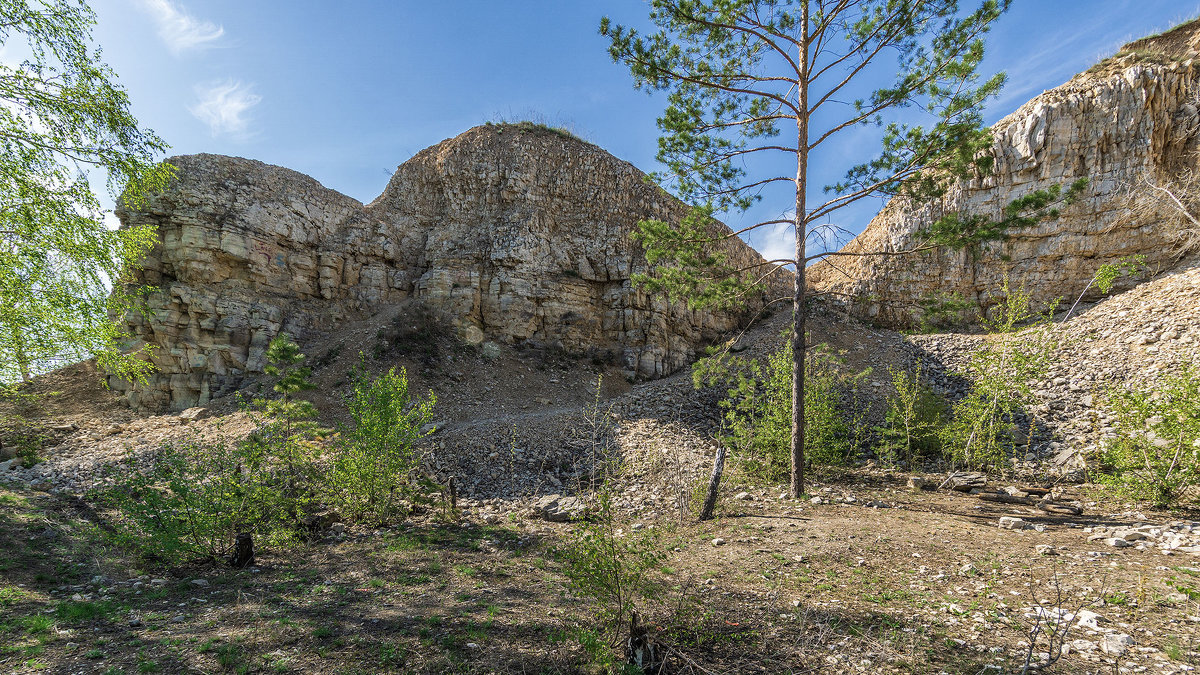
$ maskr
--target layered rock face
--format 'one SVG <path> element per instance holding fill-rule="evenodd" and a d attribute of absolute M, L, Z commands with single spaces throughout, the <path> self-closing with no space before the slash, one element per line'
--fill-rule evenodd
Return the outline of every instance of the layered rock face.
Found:
<path fill-rule="evenodd" d="M 157 370 L 147 385 L 111 381 L 137 408 L 185 408 L 234 391 L 248 374 L 262 372 L 266 344 L 282 330 L 301 338 L 336 328 L 340 321 L 367 317 L 414 298 L 452 318 L 461 336 L 469 342 L 488 340 L 552 348 L 609 359 L 637 378 L 663 376 L 690 362 L 699 346 L 739 324 L 741 314 L 689 311 L 633 289 L 631 275 L 646 269 L 644 255 L 630 235 L 639 219 L 678 220 L 687 210 L 681 203 L 644 181 L 642 172 L 596 147 L 551 129 L 489 124 L 422 151 L 398 169 L 382 195 L 367 206 L 295 172 L 249 160 L 210 155 L 172 158 L 179 175 L 169 190 L 141 210 L 118 214 L 126 225 L 150 222 L 157 226 L 163 242 L 145 262 L 139 280 L 155 286 L 148 314 L 126 317 L 133 335 L 152 346 Z M 748 264 L 762 259 L 735 237 L 725 247 L 733 262 Z M 761 308 L 762 298 L 749 301 L 747 311 Z"/>
<path fill-rule="evenodd" d="M 810 281 L 818 288 L 856 298 L 854 310 L 885 325 L 908 326 L 921 318 L 921 300 L 958 295 L 985 311 L 999 301 L 1004 280 L 1025 288 L 1042 307 L 1061 297 L 1072 300 L 1085 289 L 1099 266 L 1129 255 L 1143 254 L 1152 272 L 1170 268 L 1181 256 L 1172 231 L 1181 220 L 1166 204 L 1150 217 L 1135 215 L 1129 208 L 1131 198 L 1146 199 L 1146 179 L 1160 184 L 1195 166 L 1200 120 L 1196 99 L 1200 91 L 1200 63 L 1193 63 L 1200 40 L 1198 24 L 1188 24 L 1158 37 L 1129 45 L 1117 56 L 1027 103 L 993 127 L 995 168 L 990 175 L 956 185 L 943 200 L 919 207 L 894 199 L 845 250 L 853 252 L 903 251 L 921 242 L 920 231 L 944 214 L 954 211 L 999 217 L 1004 205 L 1030 192 L 1087 178 L 1090 182 L 1081 200 L 1061 211 L 1061 217 L 1012 233 L 1009 240 L 984 246 L 979 251 L 938 251 L 900 256 L 847 257 L 809 268 Z"/>

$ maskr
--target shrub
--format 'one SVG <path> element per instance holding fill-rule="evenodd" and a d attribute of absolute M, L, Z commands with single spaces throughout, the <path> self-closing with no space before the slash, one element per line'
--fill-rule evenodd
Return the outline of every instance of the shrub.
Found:
<path fill-rule="evenodd" d="M 969 310 L 975 305 L 959 293 L 939 291 L 924 296 L 918 299 L 917 303 L 920 308 L 919 321 L 917 331 L 923 333 L 932 333 L 937 331 L 962 325 Z"/>
<path fill-rule="evenodd" d="M 1051 333 L 1049 320 L 1053 307 L 1044 316 L 1032 312 L 1029 293 L 1011 288 L 1006 280 L 1002 288 L 1005 299 L 995 319 L 981 319 L 990 332 L 989 339 L 972 354 L 964 376 L 972 381 L 971 393 L 954 405 L 951 421 L 942 429 L 942 441 L 954 460 L 974 469 L 998 469 L 1014 451 L 1014 425 L 1025 407 L 1035 402 L 1033 384 L 1044 378 L 1057 345 Z"/>
<path fill-rule="evenodd" d="M 320 446 L 318 442 L 327 432 L 316 424 L 317 410 L 311 402 L 295 397 L 299 392 L 316 388 L 309 380 L 311 370 L 301 365 L 306 358 L 287 334 L 281 333 L 269 345 L 266 354 L 268 365 L 265 369 L 266 374 L 279 378 L 273 388 L 279 398 L 254 400 L 250 407 L 257 427 L 240 445 L 248 469 L 273 473 L 276 487 L 273 502 L 264 507 L 277 510 L 280 516 L 289 519 L 298 527 L 314 509 L 318 494 Z"/>
<path fill-rule="evenodd" d="M 707 366 L 700 373 L 701 380 L 732 382 L 727 394 L 721 405 L 726 409 L 725 426 L 721 440 L 738 454 L 743 467 L 751 474 L 768 481 L 782 480 L 789 474 L 791 463 L 790 449 L 792 414 L 792 349 L 789 341 L 785 346 L 770 355 L 765 363 L 752 362 L 737 373 L 728 361 Z M 861 376 L 849 377 L 838 372 L 839 358 L 825 345 L 817 345 L 807 356 L 805 374 L 805 458 L 814 465 L 838 465 L 846 463 L 854 451 L 857 421 L 846 414 L 854 385 Z"/>
<path fill-rule="evenodd" d="M 939 432 L 945 421 L 948 412 L 946 402 L 921 382 L 921 370 L 919 365 L 911 372 L 899 369 L 889 370 L 896 393 L 888 399 L 888 407 L 883 425 L 878 429 L 880 441 L 875 454 L 884 466 L 902 465 L 911 469 L 924 458 L 941 456 L 942 442 Z"/>
<path fill-rule="evenodd" d="M 305 537 L 305 520 L 314 509 L 318 490 L 318 439 L 323 433 L 313 420 L 317 413 L 311 403 L 294 398 L 297 392 L 312 388 L 299 348 L 285 335 L 280 335 L 269 344 L 267 373 L 279 378 L 274 388 L 280 398 L 252 402 L 257 427 L 245 440 L 236 444 L 191 442 L 178 445 L 165 445 L 144 460 L 145 470 L 125 470 L 116 475 L 114 486 L 99 496 L 118 511 L 116 533 L 117 540 L 133 546 L 149 556 L 171 562 L 192 558 L 217 559 L 225 555 L 238 533 L 250 534 L 257 546 L 285 546 Z"/>
<path fill-rule="evenodd" d="M 1138 499 L 1148 499 L 1158 506 L 1168 506 L 1177 502 L 1189 487 L 1200 483 L 1200 367 L 1190 366 L 1176 376 L 1168 377 L 1154 393 L 1130 389 L 1113 389 L 1105 399 L 1118 418 L 1117 437 L 1110 442 L 1102 453 L 1104 468 L 1110 472 L 1101 479 Z"/>
<path fill-rule="evenodd" d="M 660 590 L 651 573 L 660 567 L 666 558 L 659 544 L 656 531 L 652 529 L 625 532 L 618 529 L 610 489 L 606 486 L 597 493 L 592 518 L 579 522 L 566 541 L 554 551 L 573 587 L 581 594 L 598 601 L 600 620 L 608 626 L 614 638 L 626 623 L 639 600 L 652 599 Z"/>
<path fill-rule="evenodd" d="M 217 560 L 225 555 L 238 532 L 251 532 L 259 542 L 277 545 L 293 538 L 291 527 L 283 527 L 269 506 L 275 478 L 258 463 L 252 462 L 243 447 L 216 443 L 189 442 L 177 445 L 165 445 L 143 460 L 146 470 L 120 470 L 113 487 L 100 495 L 102 501 L 117 510 L 113 535 L 118 543 L 130 546 L 148 557 L 169 563 L 194 559 Z"/>
<path fill-rule="evenodd" d="M 350 426 L 343 429 L 336 444 L 327 486 L 332 501 L 347 518 L 382 523 L 396 515 L 402 499 L 408 497 L 418 483 L 415 479 L 420 460 L 416 447 L 417 440 L 429 433 L 422 428 L 431 421 L 436 399 L 432 392 L 424 399 L 415 401 L 411 398 L 405 369 L 393 369 L 375 379 L 369 379 L 363 369 L 356 370 L 352 390 L 346 401 L 352 421 Z"/>

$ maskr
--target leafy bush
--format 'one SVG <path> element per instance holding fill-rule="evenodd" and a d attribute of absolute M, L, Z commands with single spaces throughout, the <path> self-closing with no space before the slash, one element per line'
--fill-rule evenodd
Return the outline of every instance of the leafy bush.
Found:
<path fill-rule="evenodd" d="M 296 393 L 313 387 L 308 381 L 309 370 L 301 366 L 304 356 L 285 334 L 279 336 L 269 344 L 267 373 L 280 378 L 274 387 L 280 398 L 253 402 L 257 427 L 245 440 L 236 444 L 194 442 L 164 446 L 144 461 L 145 470 L 127 470 L 116 475 L 114 487 L 99 496 L 118 511 L 116 537 L 150 556 L 172 562 L 198 557 L 215 561 L 226 553 L 238 533 L 250 533 L 258 546 L 285 546 L 305 537 L 305 520 L 315 508 L 319 492 L 318 439 L 323 433 L 313 420 L 317 413 L 312 403 L 294 398 Z"/>
<path fill-rule="evenodd" d="M 720 440 L 736 451 L 744 468 L 751 474 L 769 481 L 783 480 L 789 473 L 791 465 L 792 381 L 792 349 L 789 343 L 769 356 L 766 363 L 752 362 L 737 372 L 728 360 L 706 364 L 698 374 L 699 380 L 713 382 L 726 381 L 732 384 L 721 404 L 726 409 L 725 429 Z M 839 358 L 825 345 L 818 345 L 807 355 L 805 373 L 805 458 L 814 465 L 838 465 L 846 463 L 855 449 L 855 438 L 859 420 L 847 414 L 853 388 L 860 376 L 850 377 L 838 372 Z"/>
<path fill-rule="evenodd" d="M 1044 316 L 1036 314 L 1030 307 L 1030 295 L 1022 290 L 1010 289 L 1007 280 L 1001 288 L 1005 298 L 995 319 L 982 318 L 982 322 L 989 330 L 989 339 L 972 354 L 965 376 L 972 380 L 972 389 L 966 397 L 954 405 L 952 419 L 942 430 L 942 441 L 954 459 L 973 469 L 998 469 L 1015 450 L 1014 426 L 1025 407 L 1034 403 L 1033 384 L 1045 378 L 1056 345 L 1047 317 L 1053 313 L 1053 307 Z"/>
<path fill-rule="evenodd" d="M 918 299 L 917 303 L 921 310 L 919 324 L 917 330 L 922 333 L 931 333 L 963 324 L 967 311 L 976 306 L 959 293 L 939 291 L 924 296 Z"/>
<path fill-rule="evenodd" d="M 654 598 L 660 588 L 651 575 L 653 570 L 660 568 L 666 557 L 659 544 L 656 531 L 651 529 L 625 532 L 618 529 L 614 506 L 608 487 L 598 491 L 592 517 L 578 523 L 565 543 L 554 550 L 563 567 L 564 573 L 578 592 L 599 602 L 600 619 L 609 626 L 614 637 L 627 622 L 638 601 Z"/>
<path fill-rule="evenodd" d="M 240 444 L 249 468 L 274 473 L 277 488 L 273 508 L 299 526 L 315 508 L 320 477 L 318 462 L 321 448 L 318 442 L 327 433 L 316 424 L 317 410 L 311 402 L 295 397 L 299 392 L 316 388 L 309 380 L 311 370 L 301 365 L 306 358 L 287 334 L 282 333 L 269 343 L 266 355 L 269 364 L 265 369 L 266 374 L 279 378 L 273 388 L 279 398 L 255 400 L 251 405 L 257 428 Z"/>
<path fill-rule="evenodd" d="M 193 559 L 217 560 L 227 554 L 237 532 L 250 532 L 260 544 L 280 545 L 295 539 L 291 521 L 282 521 L 273 507 L 276 477 L 243 446 L 193 441 L 177 445 L 166 445 L 143 459 L 145 470 L 124 470 L 117 474 L 114 486 L 100 495 L 102 501 L 118 511 L 114 531 L 117 542 L 132 547 L 148 557 L 169 563 L 175 563 Z"/>
<path fill-rule="evenodd" d="M 352 391 L 346 401 L 353 423 L 343 430 L 334 448 L 334 455 L 327 483 L 331 502 L 336 505 L 345 517 L 379 523 L 386 522 L 396 513 L 401 502 L 418 484 L 415 474 L 421 460 L 415 443 L 428 432 L 421 429 L 431 421 L 436 398 L 431 392 L 425 399 L 415 401 L 411 398 L 404 368 L 397 373 L 394 368 L 376 379 L 369 379 L 361 368 L 355 374 Z"/>
<path fill-rule="evenodd" d="M 1108 473 L 1101 479 L 1134 497 L 1151 500 L 1157 506 L 1167 506 L 1176 503 L 1185 493 L 1188 488 L 1200 482 L 1200 367 L 1190 366 L 1177 375 L 1169 377 L 1154 393 L 1129 389 L 1114 389 L 1107 397 L 1107 402 L 1118 418 L 1118 436 L 1109 443 L 1101 455 Z"/>
<path fill-rule="evenodd" d="M 922 383 L 920 366 L 911 372 L 899 369 L 889 370 L 896 394 L 889 398 L 884 424 L 878 429 L 880 440 L 876 450 L 877 457 L 886 466 L 903 465 L 911 470 L 922 458 L 939 457 L 943 449 L 939 432 L 945 421 L 948 411 L 945 401 Z"/>

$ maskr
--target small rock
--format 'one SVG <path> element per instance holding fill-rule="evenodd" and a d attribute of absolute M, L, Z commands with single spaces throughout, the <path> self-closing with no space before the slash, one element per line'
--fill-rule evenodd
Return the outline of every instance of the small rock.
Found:
<path fill-rule="evenodd" d="M 823 502 L 822 498 L 818 496 L 815 496 L 811 498 L 810 503 L 814 505 L 819 505 L 823 503 Z"/>
<path fill-rule="evenodd" d="M 185 410 L 178 414 L 178 423 L 185 424 L 202 419 L 208 416 L 208 409 L 201 407 L 194 407 Z"/>
<path fill-rule="evenodd" d="M 195 579 L 190 582 L 193 586 L 201 587 L 209 587 L 209 581 L 206 579 Z"/>
<path fill-rule="evenodd" d="M 998 527 L 1002 529 L 1021 530 L 1028 528 L 1028 523 L 1022 519 L 1016 517 L 1007 516 L 999 518 Z"/>
<path fill-rule="evenodd" d="M 1100 647 L 1103 652 L 1111 656 L 1121 656 L 1131 647 L 1136 643 L 1131 636 L 1121 633 L 1110 633 L 1102 636 L 1100 642 Z"/>
<path fill-rule="evenodd" d="M 1053 545 L 1045 544 L 1035 546 L 1035 549 L 1039 555 L 1046 556 L 1057 556 L 1058 554 L 1057 549 Z"/>
<path fill-rule="evenodd" d="M 727 543 L 725 539 L 718 537 L 713 539 L 711 543 L 714 547 L 719 546 L 725 545 Z"/>
<path fill-rule="evenodd" d="M 1090 610 L 1082 609 L 1076 614 L 1076 620 L 1078 625 L 1086 629 L 1101 631 L 1101 624 L 1107 623 L 1108 619 Z"/>
<path fill-rule="evenodd" d="M 753 500 L 753 496 L 748 492 L 741 492 L 736 494 L 734 498 L 736 500 Z"/>
<path fill-rule="evenodd" d="M 1131 543 L 1122 538 L 1111 537 L 1104 539 L 1104 543 L 1115 548 L 1123 548 L 1132 546 Z"/>

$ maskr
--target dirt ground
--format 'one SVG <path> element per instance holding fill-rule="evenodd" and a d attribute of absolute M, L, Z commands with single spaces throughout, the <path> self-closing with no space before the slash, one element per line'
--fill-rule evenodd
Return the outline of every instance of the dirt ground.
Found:
<path fill-rule="evenodd" d="M 1031 627 L 1038 627 L 1032 661 L 1045 659 L 1047 616 L 1069 615 L 1068 649 L 1047 673 L 1184 673 L 1200 666 L 1200 556 L 1087 541 L 1093 527 L 1200 521 L 1199 512 L 1143 512 L 1088 485 L 1059 486 L 1064 498 L 1085 506 L 1083 516 L 1052 516 L 1028 506 L 987 502 L 950 490 L 910 490 L 907 475 L 866 468 L 818 474 L 808 491 L 823 503 L 784 499 L 782 486 L 754 483 L 731 468 L 715 521 L 694 522 L 696 491 L 709 472 L 719 412 L 710 392 L 695 391 L 687 372 L 654 382 L 628 383 L 610 366 L 534 350 L 468 348 L 443 335 L 383 333 L 390 320 L 346 326 L 338 335 L 304 344 L 319 388 L 311 395 L 330 427 L 345 419 L 340 407 L 361 352 L 371 373 L 403 366 L 415 392 L 435 392 L 438 430 L 429 440 L 429 458 L 438 477 L 456 476 L 464 496 L 455 511 L 441 507 L 382 530 L 350 528 L 294 550 L 263 550 L 252 570 L 199 565 L 169 568 L 136 558 L 111 543 L 108 516 L 82 497 L 95 469 L 191 435 L 242 435 L 253 425 L 232 399 L 214 402 L 189 422 L 178 413 L 136 414 L 101 386 L 87 363 L 59 371 L 35 381 L 38 401 L 0 403 L 0 420 L 47 430 L 44 464 L 62 477 L 0 488 L 0 671 L 24 673 L 477 672 L 519 673 L 604 672 L 608 641 L 623 635 L 596 622 L 605 607 L 573 587 L 556 552 L 582 524 L 547 522 L 529 511 L 542 495 L 577 491 L 588 475 L 587 440 L 599 423 L 612 435 L 623 459 L 614 498 L 619 538 L 650 533 L 666 557 L 650 574 L 657 590 L 637 605 L 672 673 L 1013 673 L 1027 661 Z M 872 329 L 831 312 L 812 319 L 812 340 L 829 343 L 853 373 L 872 368 L 862 381 L 868 407 L 888 393 L 887 367 L 911 365 L 919 351 L 900 334 Z M 759 358 L 778 346 L 787 318 L 779 314 L 736 340 L 739 358 Z M 1000 529 L 1001 516 L 1021 516 L 1032 529 Z M 1122 634 L 1130 640 L 1108 653 L 1105 641 Z M 266 381 L 247 385 L 247 396 L 270 387 Z M 999 487 L 1035 477 L 1011 477 L 994 484 Z"/>
<path fill-rule="evenodd" d="M 962 493 L 905 490 L 901 476 L 863 471 L 824 476 L 811 492 L 855 501 L 819 505 L 778 499 L 760 489 L 742 500 L 726 499 L 716 521 L 630 520 L 622 528 L 652 528 L 667 559 L 652 575 L 663 591 L 639 605 L 668 654 L 669 672 L 1012 673 L 1022 665 L 1036 608 L 1089 609 L 1100 615 L 1103 629 L 1129 634 L 1137 643 L 1120 661 L 1093 650 L 1065 654 L 1053 668 L 1059 673 L 1184 672 L 1200 663 L 1200 569 L 1194 556 L 1164 556 L 1152 550 L 1112 549 L 1087 541 L 1084 526 L 1131 523 L 1148 514 L 1105 515 L 1099 504 L 1082 517 L 1040 516 L 1029 508 L 987 503 Z M 240 571 L 208 566 L 155 569 L 103 544 L 104 519 L 81 500 L 25 491 L 0 490 L 0 545 L 6 553 L 0 571 L 0 667 L 10 672 L 98 673 L 143 672 L 595 672 L 594 659 L 579 644 L 577 630 L 594 628 L 597 606 L 573 591 L 553 551 L 576 523 L 548 523 L 511 510 L 496 524 L 492 504 L 473 503 L 453 515 L 438 510 L 401 525 L 377 530 L 350 529 L 298 550 L 264 553 L 255 568 Z M 1001 515 L 1020 515 L 1045 530 L 1000 530 L 995 524 Z M 1103 633 L 1075 625 L 1065 639 L 1096 642 Z M 1037 545 L 1051 545 L 1057 555 L 1039 555 Z"/>

